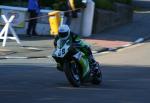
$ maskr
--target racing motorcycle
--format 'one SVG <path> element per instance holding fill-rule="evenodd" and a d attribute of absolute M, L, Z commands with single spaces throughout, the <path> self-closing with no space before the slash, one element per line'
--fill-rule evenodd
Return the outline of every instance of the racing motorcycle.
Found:
<path fill-rule="evenodd" d="M 101 72 L 99 63 L 97 61 L 98 65 L 98 71 L 95 75 L 91 74 L 91 70 L 89 61 L 87 55 L 80 51 L 76 45 L 72 44 L 71 39 L 63 40 L 65 39 L 59 39 L 57 42 L 57 46 L 54 50 L 52 54 L 52 56 L 55 60 L 56 62 L 60 64 L 59 70 L 64 72 L 67 78 L 71 85 L 75 87 L 79 87 L 82 83 L 89 82 L 90 82 L 97 85 L 101 83 L 102 81 L 102 74 Z"/>

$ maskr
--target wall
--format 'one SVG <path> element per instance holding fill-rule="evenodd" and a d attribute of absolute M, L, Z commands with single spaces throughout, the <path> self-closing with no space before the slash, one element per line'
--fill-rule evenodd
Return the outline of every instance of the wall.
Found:
<path fill-rule="evenodd" d="M 95 6 L 93 1 L 92 0 L 88 0 L 88 4 L 86 5 L 88 5 L 85 9 L 78 13 L 78 18 L 73 18 L 71 23 L 71 27 L 70 27 L 73 32 L 78 34 L 82 36 L 86 36 L 86 37 L 91 35 L 92 33 L 93 20 L 94 10 Z M 16 7 L 4 6 L 0 6 L 1 12 L 2 10 L 1 14 L 2 14 L 8 11 L 10 12 L 14 12 L 18 14 L 20 14 L 20 15 L 21 19 L 20 17 L 20 20 L 15 20 L 23 23 L 21 24 L 25 26 L 18 26 L 18 24 L 13 27 L 15 27 L 15 31 L 16 31 L 18 35 L 22 35 L 26 34 L 26 31 L 28 22 L 24 21 L 27 19 L 28 19 L 27 10 L 27 8 Z M 38 34 L 43 35 L 50 35 L 50 26 L 48 21 L 48 17 L 43 17 L 45 18 L 38 19 L 37 30 L 36 30 Z M 40 10 L 41 14 L 39 15 L 46 15 L 53 10 Z M 23 16 L 24 14 L 24 17 L 21 17 L 22 15 Z M 4 21 L 2 20 L 0 20 L 0 21 Z M 3 27 L 2 25 L 1 28 Z M 90 14 L 89 12 L 90 10 Z"/>
<path fill-rule="evenodd" d="M 16 7 L 4 6 L 1 5 L 0 7 L 1 13 L 1 15 L 4 14 L 7 16 L 8 19 L 10 15 L 13 14 L 17 15 L 17 17 L 12 24 L 13 24 L 13 28 L 14 27 L 17 34 L 20 35 L 25 35 L 26 33 L 27 26 L 28 22 L 26 20 L 28 19 L 27 8 Z M 49 34 L 50 29 L 48 19 L 48 17 L 44 17 L 40 19 L 38 19 L 37 27 L 36 29 L 38 33 L 38 34 L 43 35 L 49 35 L 50 33 Z M 41 10 L 40 13 L 41 11 L 40 15 L 46 15 L 52 10 Z M 0 25 L 1 25 L 0 27 L 2 30 L 3 26 L 3 21 L 1 17 L 0 21 Z"/>
<path fill-rule="evenodd" d="M 115 11 L 109 11 L 97 9 L 95 11 L 94 22 L 93 19 L 93 13 L 89 14 L 89 12 L 83 11 L 85 12 L 79 13 L 79 17 L 75 19 L 73 19 L 71 26 L 71 30 L 76 33 L 83 36 L 89 36 L 93 33 L 94 34 L 99 33 L 104 30 L 110 28 L 123 24 L 127 23 L 132 21 L 133 13 L 132 7 L 130 6 L 117 3 L 116 2 Z M 23 13 L 24 17 L 21 18 L 22 22 L 24 22 L 24 26 L 23 27 L 19 27 L 15 26 L 15 31 L 16 31 L 18 35 L 25 35 L 26 33 L 27 26 L 28 22 L 24 21 L 28 18 L 27 12 L 27 8 L 14 7 L 4 6 L 0 6 L 1 12 L 1 14 L 3 10 L 12 10 L 14 12 L 19 12 Z M 38 34 L 43 35 L 50 35 L 50 29 L 48 19 L 48 17 L 44 17 L 40 19 L 38 19 L 37 30 Z M 41 14 L 39 15 L 47 15 L 49 11 L 50 12 L 53 10 L 41 10 Z M 95 6 L 88 7 L 90 7 L 89 9 L 94 9 Z M 91 27 L 93 23 L 93 32 L 91 32 L 92 28 Z M 85 20 L 89 20 L 90 18 L 90 24 Z M 0 26 L 0 28 L 3 28 L 3 26 Z M 87 10 L 88 11 L 88 8 L 86 8 Z M 87 15 L 89 15 L 89 16 L 85 16 Z M 90 1 L 92 0 L 88 0 Z M 83 31 L 84 29 L 84 33 Z M 89 3 L 90 5 L 90 2 Z"/>
<path fill-rule="evenodd" d="M 104 10 L 100 9 L 95 9 L 94 23 L 93 28 L 93 33 L 96 34 L 97 34 L 107 29 L 112 28 L 118 26 L 122 24 L 125 24 L 131 22 L 133 17 L 133 13 L 132 6 L 127 5 L 118 3 L 115 3 L 115 10 L 113 11 Z"/>

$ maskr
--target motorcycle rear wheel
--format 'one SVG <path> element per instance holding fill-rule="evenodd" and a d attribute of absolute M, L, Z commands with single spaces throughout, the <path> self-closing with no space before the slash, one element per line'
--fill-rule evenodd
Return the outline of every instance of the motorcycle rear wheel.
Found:
<path fill-rule="evenodd" d="M 98 63 L 98 68 L 99 68 L 98 72 L 94 75 L 92 80 L 92 84 L 98 85 L 101 84 L 102 80 L 102 72 L 100 68 L 101 68 L 99 64 Z"/>
<path fill-rule="evenodd" d="M 97 76 L 93 77 L 92 82 L 92 84 L 98 85 L 101 84 L 102 80 L 102 74 L 101 71 L 98 77 Z"/>

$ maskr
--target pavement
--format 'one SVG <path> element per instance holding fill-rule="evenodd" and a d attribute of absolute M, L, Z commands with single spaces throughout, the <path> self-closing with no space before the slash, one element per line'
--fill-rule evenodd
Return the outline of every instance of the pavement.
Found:
<path fill-rule="evenodd" d="M 94 54 L 99 54 L 104 52 L 108 52 L 115 51 L 119 49 L 123 48 L 139 43 L 143 42 L 148 39 L 150 39 L 150 28 L 149 30 L 150 24 L 150 11 L 139 11 L 134 13 L 133 21 L 130 23 L 118 26 L 111 29 L 105 30 L 105 31 L 98 34 L 93 34 L 89 37 L 83 37 L 82 39 L 86 41 L 87 43 L 91 45 L 92 50 Z M 31 37 L 21 36 L 19 37 L 22 45 L 17 44 L 16 41 L 8 40 L 5 47 L 0 46 L 0 59 L 21 59 L 40 58 L 48 58 L 51 54 L 53 50 L 54 47 L 53 44 L 54 37 L 50 36 L 45 36 Z M 2 40 L 0 40 L 0 45 L 2 45 Z"/>

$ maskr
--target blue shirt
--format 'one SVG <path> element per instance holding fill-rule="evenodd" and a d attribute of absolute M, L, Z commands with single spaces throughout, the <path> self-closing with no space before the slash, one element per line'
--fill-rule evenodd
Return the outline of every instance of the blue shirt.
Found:
<path fill-rule="evenodd" d="M 38 0 L 28 0 L 28 10 L 35 10 L 37 14 L 38 13 L 40 12 L 40 6 L 39 8 Z"/>

